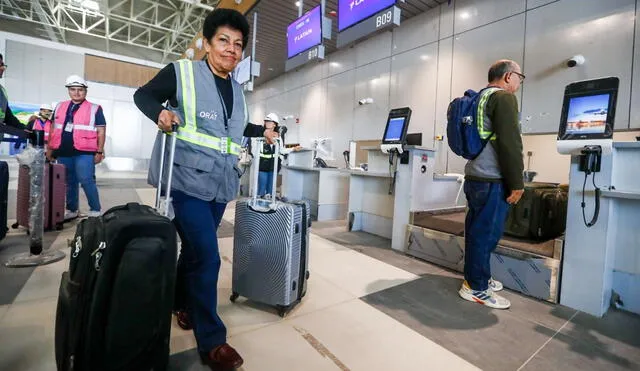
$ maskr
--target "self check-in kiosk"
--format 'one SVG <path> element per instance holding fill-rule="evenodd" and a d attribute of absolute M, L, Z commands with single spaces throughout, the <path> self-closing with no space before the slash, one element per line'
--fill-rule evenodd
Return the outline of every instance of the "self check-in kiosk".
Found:
<path fill-rule="evenodd" d="M 602 316 L 611 305 L 640 314 L 640 266 L 634 258 L 640 248 L 640 233 L 638 221 L 640 217 L 640 178 L 636 175 L 640 166 L 640 142 L 613 142 L 619 80 L 616 76 L 597 79 L 572 83 L 566 87 L 558 135 L 557 148 L 559 153 L 571 156 L 569 193 L 560 303 L 596 316 Z M 618 123 L 618 127 L 628 127 L 627 123 Z"/>

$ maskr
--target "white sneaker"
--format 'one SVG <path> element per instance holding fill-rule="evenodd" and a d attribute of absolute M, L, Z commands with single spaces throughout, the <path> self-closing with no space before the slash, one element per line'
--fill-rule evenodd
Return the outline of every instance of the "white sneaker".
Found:
<path fill-rule="evenodd" d="M 490 289 L 483 291 L 478 291 L 472 290 L 468 284 L 465 279 L 462 285 L 461 289 L 459 290 L 459 294 L 463 299 L 485 305 L 491 308 L 498 309 L 508 309 L 511 305 L 509 300 L 505 298 L 500 296 L 494 292 Z"/>
<path fill-rule="evenodd" d="M 72 211 L 66 210 L 65 213 L 64 220 L 71 220 L 77 218 L 79 214 L 78 215 L 78 211 Z"/>
<path fill-rule="evenodd" d="M 89 211 L 87 214 L 88 217 L 99 217 L 101 216 L 101 212 L 99 211 Z"/>
<path fill-rule="evenodd" d="M 497 292 L 503 290 L 503 284 L 499 281 L 497 281 L 492 278 L 491 277 L 488 284 L 489 286 L 489 290 L 490 288 L 493 292 Z"/>

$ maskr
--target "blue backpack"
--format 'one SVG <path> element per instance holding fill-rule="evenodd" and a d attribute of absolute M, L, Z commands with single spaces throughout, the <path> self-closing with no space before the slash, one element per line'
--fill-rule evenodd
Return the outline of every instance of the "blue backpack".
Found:
<path fill-rule="evenodd" d="M 462 97 L 455 98 L 448 106 L 447 115 L 447 134 L 449 146 L 454 153 L 468 160 L 473 160 L 481 153 L 491 137 L 493 136 L 493 132 L 485 139 L 482 138 L 478 130 L 478 119 L 477 115 L 478 109 L 484 88 L 481 91 L 467 90 Z M 493 92 L 489 92 L 486 96 L 487 99 Z"/>

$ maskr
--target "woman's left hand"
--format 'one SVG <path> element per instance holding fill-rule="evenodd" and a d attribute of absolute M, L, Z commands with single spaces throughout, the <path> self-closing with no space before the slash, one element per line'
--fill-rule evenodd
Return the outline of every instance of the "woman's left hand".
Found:
<path fill-rule="evenodd" d="M 94 164 L 98 164 L 101 163 L 105 156 L 103 155 L 105 154 L 97 153 L 94 156 Z"/>

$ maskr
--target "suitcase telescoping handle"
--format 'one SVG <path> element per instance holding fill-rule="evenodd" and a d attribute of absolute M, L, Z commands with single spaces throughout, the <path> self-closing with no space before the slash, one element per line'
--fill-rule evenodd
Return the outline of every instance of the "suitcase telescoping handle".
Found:
<path fill-rule="evenodd" d="M 258 160 L 253 167 L 253 193 L 250 207 L 257 211 L 266 212 L 272 211 L 275 207 L 276 203 L 276 192 L 278 169 L 278 162 L 280 153 L 281 139 L 275 137 L 274 142 L 275 151 L 273 159 L 274 161 L 271 198 L 268 202 L 265 208 L 265 200 L 258 200 L 257 195 L 258 191 L 259 171 L 259 163 L 260 155 L 263 153 L 265 140 L 264 138 L 254 138 L 255 147 L 252 146 L 254 158 Z M 255 155 L 257 151 L 257 156 Z"/>
<path fill-rule="evenodd" d="M 158 182 L 155 207 L 161 214 L 167 217 L 169 216 L 169 207 L 171 200 L 170 196 L 173 171 L 173 167 L 177 137 L 178 124 L 173 122 L 172 126 L 171 133 L 164 132 L 161 144 L 160 166 L 158 178 Z M 165 154 L 167 137 L 171 135 L 171 139 L 169 155 L 169 166 L 166 185 L 167 187 L 166 194 L 164 198 L 164 202 L 161 194 L 162 190 L 162 184 L 164 165 Z"/>

